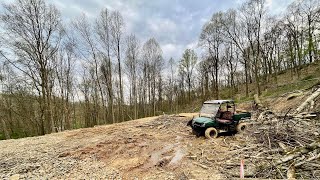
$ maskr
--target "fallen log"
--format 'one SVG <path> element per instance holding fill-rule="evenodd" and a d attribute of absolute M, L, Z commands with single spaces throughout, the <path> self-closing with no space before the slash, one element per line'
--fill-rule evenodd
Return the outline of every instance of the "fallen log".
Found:
<path fill-rule="evenodd" d="M 284 152 L 283 151 L 282 147 L 281 149 L 279 148 L 275 149 L 274 149 L 263 151 L 252 157 L 259 157 L 261 155 L 266 154 L 270 155 L 270 152 L 272 154 Z"/>
<path fill-rule="evenodd" d="M 303 92 L 299 91 L 300 92 L 291 93 L 293 94 L 288 95 L 287 100 L 290 100 L 303 95 Z"/>
<path fill-rule="evenodd" d="M 308 158 L 308 159 L 295 164 L 295 167 L 298 167 L 313 160 L 318 159 L 320 158 L 320 153 L 310 158 Z"/>
<path fill-rule="evenodd" d="M 277 161 L 276 160 L 276 165 L 282 164 L 292 160 L 303 155 L 315 150 L 319 148 L 320 148 L 320 140 L 317 141 L 303 147 L 296 149 L 290 152 L 285 156 L 281 158 Z"/>
<path fill-rule="evenodd" d="M 254 97 L 254 102 L 256 106 L 257 109 L 260 109 L 264 107 L 260 99 L 259 98 L 258 94 L 255 94 Z"/>
<path fill-rule="evenodd" d="M 209 169 L 209 167 L 205 165 L 195 162 L 192 163 L 196 165 L 197 165 L 204 169 Z"/>
<path fill-rule="evenodd" d="M 302 111 L 303 110 L 307 107 L 305 106 L 311 105 L 312 107 L 312 101 L 320 95 L 320 88 L 318 88 L 315 92 L 308 97 L 306 101 L 305 101 L 296 109 L 295 114 L 301 113 Z"/>
<path fill-rule="evenodd" d="M 300 113 L 298 114 L 287 114 L 285 115 L 281 114 L 277 115 L 277 118 L 287 118 L 291 119 L 296 118 L 305 119 L 314 118 L 318 116 L 317 113 Z"/>

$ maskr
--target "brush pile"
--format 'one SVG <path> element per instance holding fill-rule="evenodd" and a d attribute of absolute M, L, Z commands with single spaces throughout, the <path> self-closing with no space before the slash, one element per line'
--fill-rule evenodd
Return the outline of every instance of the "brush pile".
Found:
<path fill-rule="evenodd" d="M 285 179 L 292 179 L 296 178 L 301 179 L 320 179 L 320 119 L 317 112 L 300 113 L 304 109 L 311 109 L 307 105 L 312 106 L 319 95 L 320 89 L 319 87 L 305 102 L 303 102 L 293 114 L 276 114 L 266 108 L 261 112 L 256 114 L 255 120 L 244 134 L 238 135 L 246 141 L 242 146 L 233 146 L 232 153 L 222 168 L 224 168 L 226 173 L 226 177 L 229 178 L 239 177 L 239 164 L 241 160 L 245 160 L 245 177 L 260 178 Z M 231 167 L 234 170 L 228 171 Z M 230 164 L 234 164 L 235 166 L 230 166 Z"/>

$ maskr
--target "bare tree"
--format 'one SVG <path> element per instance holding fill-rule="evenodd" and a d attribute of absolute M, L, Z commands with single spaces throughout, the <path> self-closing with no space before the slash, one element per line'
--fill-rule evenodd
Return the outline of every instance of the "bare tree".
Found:
<path fill-rule="evenodd" d="M 5 11 L 1 17 L 3 27 L 6 32 L 7 48 L 14 54 L 15 60 L 7 59 L 9 62 L 27 76 L 33 83 L 39 95 L 41 131 L 41 134 L 55 131 L 55 126 L 52 114 L 52 98 L 53 76 L 54 76 L 53 69 L 55 64 L 54 57 L 59 47 L 63 32 L 62 29 L 60 15 L 59 11 L 52 5 L 47 6 L 43 0 L 18 0 L 14 4 L 4 5 Z"/>
<path fill-rule="evenodd" d="M 320 2 L 317 0 L 304 0 L 303 2 L 302 0 L 298 6 L 300 12 L 299 12 L 303 18 L 306 18 L 306 28 L 308 46 L 307 50 L 309 57 L 309 63 L 312 63 L 313 61 L 313 56 L 315 56 L 317 54 L 316 49 L 315 35 L 316 27 L 319 26 L 320 12 L 319 8 L 320 6 Z"/>
<path fill-rule="evenodd" d="M 166 90 L 165 92 L 167 93 L 166 96 L 167 97 L 170 109 L 171 110 L 173 111 L 175 107 L 174 106 L 176 95 L 175 89 L 176 91 L 176 81 L 175 74 L 176 64 L 173 58 L 171 57 L 168 63 L 169 67 L 169 72 L 170 72 L 167 76 L 167 83 Z"/>
<path fill-rule="evenodd" d="M 202 59 L 205 59 L 201 61 L 197 67 L 198 69 L 199 75 L 200 81 L 199 79 L 200 84 L 201 88 L 200 86 L 202 96 L 202 100 L 205 101 L 210 96 L 209 83 L 210 70 L 210 66 L 209 62 L 208 57 L 206 54 Z"/>
<path fill-rule="evenodd" d="M 223 13 L 221 12 L 217 12 L 219 13 L 214 13 L 210 21 L 203 27 L 202 32 L 200 36 L 200 44 L 204 47 L 208 49 L 208 53 L 210 57 L 209 59 L 213 62 L 209 63 L 212 65 L 213 73 L 212 71 L 213 84 L 213 88 L 215 92 L 215 95 L 216 99 L 219 99 L 219 70 L 220 54 L 221 48 L 223 41 L 223 36 L 222 32 L 223 28 L 222 19 Z"/>
<path fill-rule="evenodd" d="M 13 72 L 10 69 L 10 68 L 3 64 L 1 64 L 1 75 L 0 80 L 1 84 L 0 89 L 1 89 L 0 100 L 0 108 L 1 128 L 5 139 L 9 139 L 11 138 L 10 131 L 9 127 L 8 127 L 10 119 L 11 113 L 12 113 L 10 109 L 12 107 L 12 103 L 10 98 L 6 98 L 6 96 L 8 93 L 9 95 L 12 88 L 12 85 L 10 84 L 11 78 L 14 76 L 9 72 Z"/>
<path fill-rule="evenodd" d="M 84 71 L 82 76 L 82 80 L 80 84 L 79 85 L 79 89 L 82 93 L 84 97 L 84 110 L 82 113 L 84 114 L 82 115 L 84 118 L 84 127 L 92 127 L 97 124 L 97 104 L 91 102 L 95 102 L 96 95 L 95 90 L 96 90 L 94 82 L 92 82 L 92 78 L 94 78 L 94 68 L 90 67 L 87 67 L 88 71 Z"/>
<path fill-rule="evenodd" d="M 156 111 L 156 89 L 160 90 L 158 89 L 156 85 L 157 81 L 161 78 L 161 72 L 164 66 L 164 62 L 162 56 L 162 51 L 160 46 L 158 42 L 153 38 L 151 38 L 143 45 L 142 54 L 142 67 L 144 82 L 144 94 L 148 94 L 148 103 L 151 103 L 153 106 L 153 113 L 151 114 L 155 115 Z"/>
<path fill-rule="evenodd" d="M 90 74 L 95 85 L 93 86 L 93 90 L 94 98 L 92 99 L 95 107 L 97 107 L 97 111 L 99 111 L 100 107 L 101 104 L 104 110 L 105 108 L 105 100 L 104 93 L 100 76 L 100 73 L 101 59 L 99 55 L 98 44 L 96 40 L 93 28 L 93 26 L 88 20 L 88 19 L 84 13 L 81 18 L 79 18 L 72 23 L 73 26 L 76 31 L 77 35 L 80 38 L 77 38 L 78 42 L 77 53 L 81 55 L 86 61 L 86 64 L 90 70 L 89 70 L 89 74 Z M 104 124 L 106 121 L 106 117 L 104 114 L 103 119 Z M 103 122 L 97 121 L 96 121 L 99 125 Z M 100 118 L 98 117 L 93 118 L 96 119 L 100 120 Z M 99 116 L 97 112 L 93 114 Z M 105 115 L 105 110 L 104 113 Z"/>
<path fill-rule="evenodd" d="M 268 82 L 270 81 L 272 76 L 274 78 L 274 82 L 277 83 L 277 73 L 279 72 L 281 60 L 280 53 L 280 46 L 282 45 L 283 41 L 283 32 L 280 21 L 279 21 L 273 17 L 268 19 L 268 25 L 262 39 L 261 50 L 263 69 L 264 79 Z"/>
<path fill-rule="evenodd" d="M 74 79 L 73 74 L 74 76 L 74 66 L 76 57 L 75 50 L 75 43 L 74 39 L 68 37 L 62 45 L 62 47 L 59 51 L 59 53 L 57 59 L 57 64 L 55 69 L 58 88 L 59 93 L 58 91 L 57 95 L 60 99 L 58 100 L 62 103 L 56 104 L 55 103 L 56 108 L 60 108 L 60 110 L 56 113 L 61 116 L 60 125 L 60 129 L 63 130 L 67 129 L 71 129 L 71 106 L 72 102 L 71 99 L 73 95 L 73 88 L 74 84 L 73 83 Z M 58 105 L 61 104 L 61 106 Z"/>
<path fill-rule="evenodd" d="M 283 21 L 284 26 L 285 28 L 284 29 L 286 33 L 287 39 L 288 49 L 290 60 L 290 68 L 293 69 L 298 76 L 299 79 L 300 75 L 300 68 L 303 63 L 303 51 L 302 53 L 303 45 L 303 41 L 302 43 L 303 37 L 303 32 L 301 26 L 300 26 L 303 20 L 301 16 L 299 14 L 299 8 L 297 8 L 298 5 L 294 2 L 288 7 L 287 12 Z"/>
<path fill-rule="evenodd" d="M 191 99 L 191 91 L 193 83 L 193 80 L 194 70 L 197 63 L 197 56 L 194 50 L 188 49 L 186 49 L 183 54 L 182 58 L 180 61 L 179 65 L 179 69 L 180 75 L 184 76 L 186 77 L 186 81 L 188 88 L 188 100 L 190 103 Z"/>
<path fill-rule="evenodd" d="M 19 72 L 8 63 L 8 61 L 4 61 L 1 65 L 1 84 L 0 107 L 0 115 L 1 119 L 0 126 L 6 139 L 13 138 L 19 138 L 32 135 L 39 135 L 41 130 L 41 123 L 38 118 L 39 108 L 37 102 L 39 99 L 32 94 L 32 91 L 34 91 L 33 85 L 27 77 Z"/>
<path fill-rule="evenodd" d="M 118 102 L 119 110 L 119 119 L 120 117 L 123 121 L 124 116 L 123 113 L 124 113 L 123 108 L 123 92 L 122 77 L 121 58 L 121 48 L 120 50 L 122 35 L 123 35 L 124 23 L 123 18 L 119 11 L 116 11 L 111 13 L 110 30 L 112 39 L 113 51 L 115 54 L 117 58 L 118 63 L 118 67 L 119 83 L 119 88 L 118 86 L 119 92 L 119 98 Z"/>
<path fill-rule="evenodd" d="M 138 115 L 137 108 L 137 70 L 138 66 L 139 50 L 140 49 L 139 42 L 135 35 L 131 34 L 133 35 L 129 35 L 126 39 L 126 43 L 127 47 L 126 50 L 126 54 L 125 67 L 126 65 L 128 79 L 130 83 L 130 90 L 129 96 L 130 102 L 130 106 L 133 105 L 134 109 L 134 118 L 136 119 Z"/>
<path fill-rule="evenodd" d="M 237 70 L 239 55 L 240 57 L 239 52 L 235 47 L 233 43 L 226 43 L 225 47 L 225 51 L 223 53 L 222 63 L 225 65 L 227 74 L 226 74 L 228 82 L 227 83 L 229 88 L 231 88 L 231 91 L 232 93 L 228 95 L 231 96 L 236 93 L 235 72 L 236 73 Z"/>
<path fill-rule="evenodd" d="M 259 96 L 261 93 L 260 80 L 259 67 L 261 55 L 260 56 L 261 49 L 260 51 L 261 45 L 261 37 L 263 33 L 262 28 L 263 19 L 265 15 L 266 10 L 265 9 L 265 0 L 248 0 L 250 1 L 244 3 L 241 8 L 240 11 L 242 15 L 244 23 L 246 30 L 246 36 L 248 40 L 250 49 L 250 54 L 251 52 L 253 59 L 252 57 L 253 70 L 255 78 L 257 93 Z"/>
<path fill-rule="evenodd" d="M 111 18 L 110 13 L 108 9 L 103 9 L 105 10 L 101 11 L 100 16 L 96 21 L 96 32 L 98 36 L 98 41 L 101 47 L 100 53 L 102 54 L 103 60 L 100 68 L 103 76 L 104 82 L 107 88 L 109 112 L 111 115 L 113 124 L 115 122 L 114 109 L 114 102 L 113 81 L 112 69 L 111 54 L 111 44 L 112 46 L 111 37 Z"/>
<path fill-rule="evenodd" d="M 248 41 L 246 37 L 245 36 L 246 31 L 245 26 L 243 21 L 244 20 L 239 17 L 239 13 L 235 10 L 231 9 L 227 11 L 223 17 L 223 20 L 221 21 L 223 25 L 223 33 L 227 40 L 228 41 L 232 42 L 235 46 L 241 53 L 241 57 L 240 55 L 239 60 L 243 65 L 244 66 L 245 80 L 245 88 L 246 96 L 250 95 L 249 94 L 250 64 L 250 59 L 248 55 L 247 47 L 248 45 Z"/>

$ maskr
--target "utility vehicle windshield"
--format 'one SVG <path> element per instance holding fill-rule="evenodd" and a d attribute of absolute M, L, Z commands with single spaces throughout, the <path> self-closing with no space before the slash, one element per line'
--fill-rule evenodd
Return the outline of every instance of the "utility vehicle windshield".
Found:
<path fill-rule="evenodd" d="M 203 117 L 211 117 L 216 115 L 218 110 L 219 110 L 220 106 L 220 104 L 203 104 L 203 105 L 200 111 L 200 116 Z"/>

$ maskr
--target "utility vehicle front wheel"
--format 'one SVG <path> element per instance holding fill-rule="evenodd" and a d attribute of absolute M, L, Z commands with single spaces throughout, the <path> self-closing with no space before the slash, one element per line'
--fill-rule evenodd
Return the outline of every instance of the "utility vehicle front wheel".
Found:
<path fill-rule="evenodd" d="M 207 129 L 206 129 L 205 133 L 205 137 L 209 139 L 214 139 L 218 137 L 218 133 L 219 133 L 217 129 L 212 127 Z"/>
<path fill-rule="evenodd" d="M 236 128 L 237 132 L 239 133 L 243 133 L 247 128 L 247 124 L 245 123 L 239 123 Z"/>
<path fill-rule="evenodd" d="M 197 136 L 195 137 L 200 137 L 200 132 L 196 131 L 197 130 L 192 129 L 192 134 L 195 135 Z"/>

